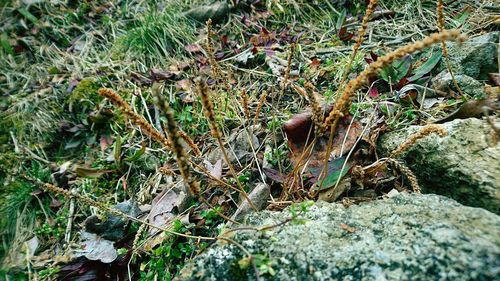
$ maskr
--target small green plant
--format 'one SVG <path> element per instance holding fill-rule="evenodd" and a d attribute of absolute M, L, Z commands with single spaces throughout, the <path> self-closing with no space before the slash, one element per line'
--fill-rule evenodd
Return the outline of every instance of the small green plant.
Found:
<path fill-rule="evenodd" d="M 305 219 L 301 219 L 299 216 L 300 214 L 308 212 L 310 207 L 314 205 L 314 201 L 306 201 L 296 204 L 292 204 L 290 207 L 290 212 L 292 216 L 292 221 L 296 224 L 303 224 L 307 221 Z"/>
<path fill-rule="evenodd" d="M 171 236 L 164 241 L 161 245 L 155 248 L 140 266 L 140 276 L 138 280 L 144 281 L 149 280 L 172 280 L 176 273 L 182 268 L 187 257 L 188 257 L 197 250 L 199 246 L 195 244 L 195 241 L 174 236 Z M 180 220 L 175 220 L 172 225 L 172 231 L 183 233 L 189 230 L 182 223 Z"/>
<path fill-rule="evenodd" d="M 67 221 L 67 209 L 65 209 L 60 211 L 52 222 L 45 222 L 40 226 L 34 229 L 35 234 L 40 238 L 46 241 L 53 240 L 57 241 L 63 237 L 65 232 L 65 229 Z M 40 218 L 43 214 L 42 211 L 37 211 L 36 213 Z"/>
<path fill-rule="evenodd" d="M 238 262 L 239 268 L 245 270 L 249 270 L 250 267 L 252 262 L 254 263 L 259 272 L 259 275 L 267 275 L 274 276 L 276 273 L 274 269 L 273 270 L 273 265 L 275 265 L 275 261 L 274 261 L 269 257 L 267 255 L 261 254 L 256 254 L 251 257 L 246 257 L 239 260 Z"/>
<path fill-rule="evenodd" d="M 56 266 L 57 267 L 50 267 L 39 271 L 38 273 L 40 280 L 55 280 L 53 279 L 57 276 L 56 275 L 60 270 L 60 268 Z"/>
<path fill-rule="evenodd" d="M 205 220 L 205 224 L 208 226 L 210 226 L 218 223 L 221 218 L 220 217 L 217 213 L 217 212 L 221 212 L 221 207 L 219 206 L 217 206 L 213 208 L 217 209 L 215 210 L 211 209 L 207 210 L 203 210 L 201 213 L 201 218 L 202 216 Z"/>

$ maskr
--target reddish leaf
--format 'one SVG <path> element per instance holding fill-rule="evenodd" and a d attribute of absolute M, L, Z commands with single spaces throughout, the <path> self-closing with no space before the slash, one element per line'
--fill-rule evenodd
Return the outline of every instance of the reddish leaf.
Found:
<path fill-rule="evenodd" d="M 190 53 L 196 53 L 201 52 L 201 48 L 200 45 L 196 44 L 190 44 L 185 46 L 185 50 Z"/>
<path fill-rule="evenodd" d="M 311 119 L 312 115 L 311 111 L 306 111 L 295 115 L 288 121 L 284 124 L 283 128 L 287 136 L 289 145 L 294 155 L 299 156 L 304 150 L 307 145 L 311 142 L 314 137 L 312 130 L 313 123 Z M 342 118 L 341 118 L 334 136 L 332 154 L 338 157 L 342 151 L 343 154 L 350 150 L 362 132 L 362 125 L 356 120 L 354 120 L 351 125 L 352 116 L 348 115 Z M 318 153 L 326 151 L 325 139 L 328 140 L 327 135 L 322 139 L 318 140 L 315 150 Z M 331 109 L 331 105 L 326 112 L 327 114 Z M 345 137 L 346 133 L 348 134 L 347 138 Z"/>
<path fill-rule="evenodd" d="M 309 66 L 311 70 L 315 70 L 319 67 L 321 63 L 320 60 L 316 57 L 314 58 L 313 58 L 310 64 L 309 65 Z"/>
<path fill-rule="evenodd" d="M 369 92 L 369 96 L 374 99 L 378 97 L 379 95 L 378 89 L 374 86 L 372 87 L 371 87 Z"/>

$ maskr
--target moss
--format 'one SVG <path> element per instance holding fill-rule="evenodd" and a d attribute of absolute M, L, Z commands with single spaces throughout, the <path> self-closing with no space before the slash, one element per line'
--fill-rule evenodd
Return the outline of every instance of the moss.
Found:
<path fill-rule="evenodd" d="M 71 103 L 77 101 L 85 103 L 91 103 L 91 104 L 100 102 L 103 99 L 97 92 L 100 86 L 94 78 L 84 78 L 79 82 L 73 90 L 67 100 Z"/>

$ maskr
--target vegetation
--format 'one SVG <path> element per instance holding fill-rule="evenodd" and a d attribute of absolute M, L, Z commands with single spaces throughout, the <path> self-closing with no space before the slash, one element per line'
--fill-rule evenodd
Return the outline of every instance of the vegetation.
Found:
<path fill-rule="evenodd" d="M 290 220 L 281 223 L 301 223 L 300 215 L 326 190 L 337 190 L 343 181 L 366 184 L 360 189 L 371 190 L 370 195 L 361 198 L 354 187 L 332 199 L 349 204 L 362 200 L 372 200 L 394 189 L 420 191 L 415 175 L 396 158 L 420 138 L 432 133 L 443 133 L 439 127 L 426 127 L 393 153 L 392 159 L 378 159 L 373 149 L 380 132 L 426 122 L 445 115 L 450 106 L 472 98 L 455 83 L 457 95 L 448 95 L 442 104 L 424 108 L 417 97 L 406 97 L 401 89 L 410 83 L 426 87 L 430 76 L 437 74 L 441 60 L 453 74 L 445 41 L 463 41 L 465 36 L 493 30 L 492 13 L 481 4 L 465 1 L 377 1 L 227 1 L 233 5 L 226 15 L 199 23 L 187 11 L 209 1 L 15 1 L 0 1 L 0 194 L 0 255 L 3 259 L 1 276 L 7 280 L 69 280 L 77 276 L 113 279 L 115 275 L 134 280 L 172 280 L 189 260 L 218 240 L 231 243 L 229 224 L 239 229 L 233 215 L 243 201 L 254 209 L 262 208 L 247 198 L 258 182 L 270 184 L 271 196 L 265 199 L 267 209 L 280 210 L 290 206 Z M 116 256 L 111 262 L 101 256 L 93 260 L 81 254 L 83 231 L 111 239 Z M 250 255 L 242 248 L 247 256 L 235 265 L 239 270 L 255 270 L 257 275 L 275 275 L 273 259 L 265 255 Z M 381 172 L 391 181 L 367 184 Z M 254 230 L 262 231 L 277 224 Z"/>

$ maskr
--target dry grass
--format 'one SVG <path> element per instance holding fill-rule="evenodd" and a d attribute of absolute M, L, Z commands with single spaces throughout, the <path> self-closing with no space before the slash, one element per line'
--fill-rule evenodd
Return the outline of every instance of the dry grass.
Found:
<path fill-rule="evenodd" d="M 461 38 L 456 30 L 444 31 L 445 27 L 460 28 L 460 34 L 474 34 L 494 25 L 495 20 L 484 6 L 495 4 L 489 0 L 476 3 L 460 0 L 446 6 L 415 0 L 397 0 L 375 1 L 371 0 L 361 22 L 355 17 L 347 24 L 351 32 L 357 32 L 356 42 L 341 42 L 336 37 L 336 20 L 343 8 L 330 5 L 328 1 L 315 4 L 303 1 L 280 1 L 283 11 L 271 3 L 272 13 L 246 22 L 236 12 L 230 16 L 232 20 L 220 25 L 208 22 L 205 31 L 170 20 L 170 13 L 156 23 L 146 19 L 147 10 L 169 11 L 169 5 L 177 5 L 177 10 L 185 10 L 201 1 L 177 1 L 160 8 L 165 2 L 129 1 L 121 6 L 111 5 L 105 13 L 89 17 L 86 25 L 76 25 L 70 21 L 72 16 L 54 15 L 63 22 L 56 26 L 52 11 L 40 21 L 50 23 L 54 31 L 68 31 L 69 47 L 50 41 L 40 29 L 23 30 L 19 36 L 8 30 L 0 30 L 10 36 L 13 42 L 26 42 L 27 50 L 15 57 L 9 55 L 0 61 L 0 90 L 10 109 L 2 113 L 2 122 L 21 144 L 32 149 L 42 159 L 56 163 L 81 159 L 104 168 L 111 168 L 106 159 L 111 149 L 100 151 L 98 142 L 72 155 L 65 154 L 64 150 L 56 151 L 50 146 L 61 123 L 70 119 L 70 126 L 77 126 L 91 113 L 107 109 L 105 100 L 92 100 L 86 111 L 76 112 L 81 100 L 69 102 L 68 84 L 87 78 L 96 80 L 100 94 L 114 103 L 138 131 L 130 132 L 118 115 L 110 120 L 105 130 L 97 131 L 90 124 L 89 131 L 100 136 L 122 136 L 127 142 L 122 155 L 135 151 L 144 140 L 143 134 L 160 143 L 161 148 L 149 144 L 145 153 L 159 159 L 160 165 L 168 165 L 170 161 L 177 161 L 180 173 L 192 193 L 199 196 L 195 212 L 201 207 L 218 210 L 205 199 L 223 189 L 225 198 L 231 200 L 237 193 L 248 199 L 245 189 L 256 183 L 255 170 L 262 174 L 260 162 L 285 174 L 293 174 L 294 178 L 282 186 L 286 196 L 269 198 L 274 206 L 284 206 L 304 198 L 286 192 L 294 188 L 305 189 L 301 175 L 307 163 L 306 156 L 294 170 L 288 160 L 289 150 L 280 125 L 309 104 L 312 108 L 317 137 L 327 131 L 333 136 L 340 118 L 347 114 L 353 102 L 362 109 L 374 109 L 377 101 L 366 101 L 357 96 L 358 90 L 367 85 L 368 78 L 393 61 L 439 42 L 443 43 L 443 54 L 448 63 L 445 40 Z M 90 194 L 73 194 L 52 184 L 42 184 L 48 191 L 58 193 L 105 212 L 116 212 L 107 207 L 112 200 L 117 202 L 127 197 L 113 178 L 111 188 L 101 179 L 72 180 L 71 184 Z M 259 35 L 262 27 L 282 38 L 306 31 L 297 43 L 274 42 L 275 55 L 282 63 L 281 74 L 271 73 L 267 60 L 260 60 L 264 47 L 259 46 L 255 58 L 245 65 L 236 59 L 253 52 L 246 34 Z M 246 163 L 231 164 L 228 158 L 232 145 L 229 141 L 237 131 L 247 129 L 253 117 L 253 125 L 264 125 L 257 131 L 260 147 L 252 147 L 252 159 Z M 162 82 L 165 94 L 155 106 L 152 101 L 154 92 L 149 85 L 142 85 L 131 77 L 132 71 L 147 77 L 152 68 L 166 71 L 178 62 L 188 62 L 192 69 L 184 70 L 176 77 Z M 144 169 L 142 162 L 136 162 L 122 175 L 133 191 L 144 195 L 147 204 L 163 178 Z M 213 149 L 214 143 L 222 151 L 229 170 L 229 177 L 215 178 L 201 163 Z M 411 43 L 392 52 L 360 71 L 364 65 L 363 58 L 368 50 L 386 49 Z M 209 89 L 204 81 L 198 81 L 196 86 L 179 89 L 178 81 L 190 81 L 205 74 L 209 65 L 216 84 Z M 440 133 L 439 128 L 428 128 L 409 138 L 391 157 L 397 158 L 420 138 L 434 132 Z M 393 164 L 409 181 L 415 193 L 421 189 L 411 170 L 395 160 Z M 198 54 L 209 61 L 203 66 L 196 56 L 187 56 L 183 46 L 189 43 L 203 45 L 205 49 Z M 325 120 L 317 94 L 336 98 L 334 108 Z M 370 21 L 376 4 L 381 9 L 396 10 L 395 17 Z M 322 71 L 331 62 L 331 72 L 324 76 L 317 71 L 307 72 L 313 57 L 320 58 Z M 16 6 L 0 19 L 1 27 L 17 25 Z M 468 4 L 473 9 L 466 25 L 456 18 Z M 33 4 L 37 16 L 58 8 L 43 4 Z M 132 218 L 126 218 L 141 224 L 134 243 L 136 247 L 148 223 Z M 110 199 L 105 204 L 91 199 L 96 189 Z M 224 209 L 218 215 L 226 221 L 238 202 L 231 202 L 230 210 Z M 230 48 L 221 43 L 224 36 L 238 43 Z M 291 94 L 289 85 L 300 88 L 303 95 Z M 78 207 L 78 218 L 87 215 L 88 209 Z M 190 156 L 180 142 L 186 142 L 195 157 Z M 171 176 L 175 169 L 155 167 Z M 361 72 L 356 79 L 348 80 L 348 73 Z M 293 27 L 288 33 L 279 34 L 285 26 Z M 205 137 L 209 126 L 213 139 Z M 175 48 L 165 45 L 168 40 L 174 42 Z M 102 20 L 106 13 L 114 16 L 108 20 Z M 162 128 L 162 116 L 166 116 L 166 127 Z M 138 26 L 141 22 L 148 23 L 142 30 Z M 241 181 L 246 177 L 250 178 L 246 185 Z M 439 29 L 441 33 L 426 37 Z M 239 53 L 232 53 L 232 48 L 238 48 Z M 163 147 L 174 153 L 176 160 Z M 215 57 L 223 51 L 224 58 Z M 145 15 L 136 18 L 139 11 Z M 11 146 L 11 137 L 5 141 Z M 126 50 L 119 47 L 127 44 Z M 195 239 L 200 237 L 183 235 Z M 68 140 L 61 138 L 62 144 Z"/>

